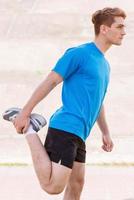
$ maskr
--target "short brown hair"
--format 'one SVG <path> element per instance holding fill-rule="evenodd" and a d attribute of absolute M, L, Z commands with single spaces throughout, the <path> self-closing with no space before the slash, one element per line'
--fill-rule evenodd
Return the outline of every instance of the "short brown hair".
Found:
<path fill-rule="evenodd" d="M 125 20 L 126 16 L 125 12 L 121 9 L 116 7 L 114 8 L 107 7 L 101 10 L 96 11 L 92 16 L 92 21 L 94 25 L 95 35 L 98 35 L 100 31 L 100 27 L 102 24 L 106 25 L 110 27 L 114 21 L 114 17 L 123 17 Z"/>

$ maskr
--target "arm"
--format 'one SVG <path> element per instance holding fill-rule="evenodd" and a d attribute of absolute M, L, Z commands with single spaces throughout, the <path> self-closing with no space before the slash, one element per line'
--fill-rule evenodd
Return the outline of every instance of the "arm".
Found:
<path fill-rule="evenodd" d="M 32 95 L 28 101 L 24 106 L 21 113 L 16 118 L 14 122 L 14 125 L 18 133 L 22 132 L 23 129 L 24 133 L 29 125 L 29 117 L 34 107 L 43 99 L 49 94 L 51 90 L 59 84 L 63 80 L 61 76 L 53 71 L 51 72 L 50 72 L 46 78 L 37 88 Z"/>
<path fill-rule="evenodd" d="M 103 135 L 109 134 L 109 131 L 108 126 L 106 121 L 105 112 L 104 105 L 102 105 L 101 110 L 99 116 L 97 120 L 98 125 Z"/>
<path fill-rule="evenodd" d="M 46 78 L 37 88 L 34 92 L 31 97 L 23 108 L 23 114 L 24 112 L 26 116 L 28 116 L 32 113 L 31 112 L 36 105 L 49 94 L 51 90 L 57 86 L 61 81 L 62 83 L 62 77 L 58 74 L 53 71 L 51 72 L 50 72 Z"/>
<path fill-rule="evenodd" d="M 102 105 L 101 110 L 99 116 L 97 120 L 98 125 L 102 133 L 102 138 L 103 144 L 102 146 L 103 150 L 107 151 L 109 151 L 107 152 L 112 151 L 113 147 L 113 143 L 111 139 L 108 127 L 106 120 L 105 113 L 104 105 Z"/>

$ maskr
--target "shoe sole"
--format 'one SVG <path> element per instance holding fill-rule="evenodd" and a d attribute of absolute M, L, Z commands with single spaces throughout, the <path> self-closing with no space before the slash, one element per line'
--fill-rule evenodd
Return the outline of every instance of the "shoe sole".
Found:
<path fill-rule="evenodd" d="M 47 124 L 47 122 L 45 118 L 41 115 L 34 113 L 33 112 L 30 116 L 30 123 L 35 131 L 37 132 Z M 12 108 L 11 108 L 5 111 L 2 116 L 4 120 L 10 121 L 12 122 L 20 112 L 22 110 L 19 108 L 14 107 Z"/>
<path fill-rule="evenodd" d="M 2 116 L 4 120 L 11 121 L 13 121 L 13 118 L 14 120 L 17 115 L 18 115 L 21 110 L 22 109 L 18 108 L 12 107 L 14 108 L 11 108 L 5 111 Z"/>

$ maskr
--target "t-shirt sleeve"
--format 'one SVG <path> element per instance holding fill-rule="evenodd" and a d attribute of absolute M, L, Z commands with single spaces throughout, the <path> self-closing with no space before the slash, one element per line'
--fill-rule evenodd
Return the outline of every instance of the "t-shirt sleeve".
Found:
<path fill-rule="evenodd" d="M 67 79 L 68 78 L 74 73 L 77 71 L 80 65 L 81 54 L 79 49 L 77 48 L 71 48 L 67 50 L 64 54 L 58 61 L 52 70 L 53 71 L 54 71 L 60 75 L 61 75 L 63 79 Z"/>

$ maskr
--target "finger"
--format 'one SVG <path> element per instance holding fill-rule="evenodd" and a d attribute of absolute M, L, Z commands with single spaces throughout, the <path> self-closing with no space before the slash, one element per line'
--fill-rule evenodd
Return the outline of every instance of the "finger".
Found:
<path fill-rule="evenodd" d="M 107 152 L 111 152 L 112 150 L 113 149 L 109 148 L 108 147 Z"/>
<path fill-rule="evenodd" d="M 112 151 L 112 147 L 110 146 L 108 147 L 107 148 L 108 152 L 111 152 Z"/>
<path fill-rule="evenodd" d="M 19 134 L 23 134 L 23 132 L 16 132 Z"/>
<path fill-rule="evenodd" d="M 107 152 L 111 152 L 111 150 L 108 146 L 104 145 L 103 144 L 102 149 Z"/>
<path fill-rule="evenodd" d="M 26 133 L 27 129 L 28 131 L 29 123 L 27 123 L 23 130 L 23 133 Z"/>
<path fill-rule="evenodd" d="M 15 128 L 18 127 L 16 120 L 15 120 L 12 122 Z"/>
<path fill-rule="evenodd" d="M 106 146 L 107 150 L 107 151 L 111 151 L 111 146 L 109 145 Z"/>
<path fill-rule="evenodd" d="M 111 145 L 112 149 L 114 146 L 113 142 Z"/>
<path fill-rule="evenodd" d="M 104 145 L 102 145 L 102 149 L 105 151 L 107 151 L 106 146 Z"/>
<path fill-rule="evenodd" d="M 113 144 L 110 148 L 111 152 L 113 149 Z"/>
<path fill-rule="evenodd" d="M 16 124 L 15 120 L 11 122 L 13 123 L 14 127 Z"/>
<path fill-rule="evenodd" d="M 22 134 L 23 132 L 22 133 L 22 128 L 20 128 L 16 127 L 16 130 L 18 134 Z"/>
<path fill-rule="evenodd" d="M 112 151 L 114 145 L 113 144 L 112 142 L 108 147 L 109 151 Z"/>

